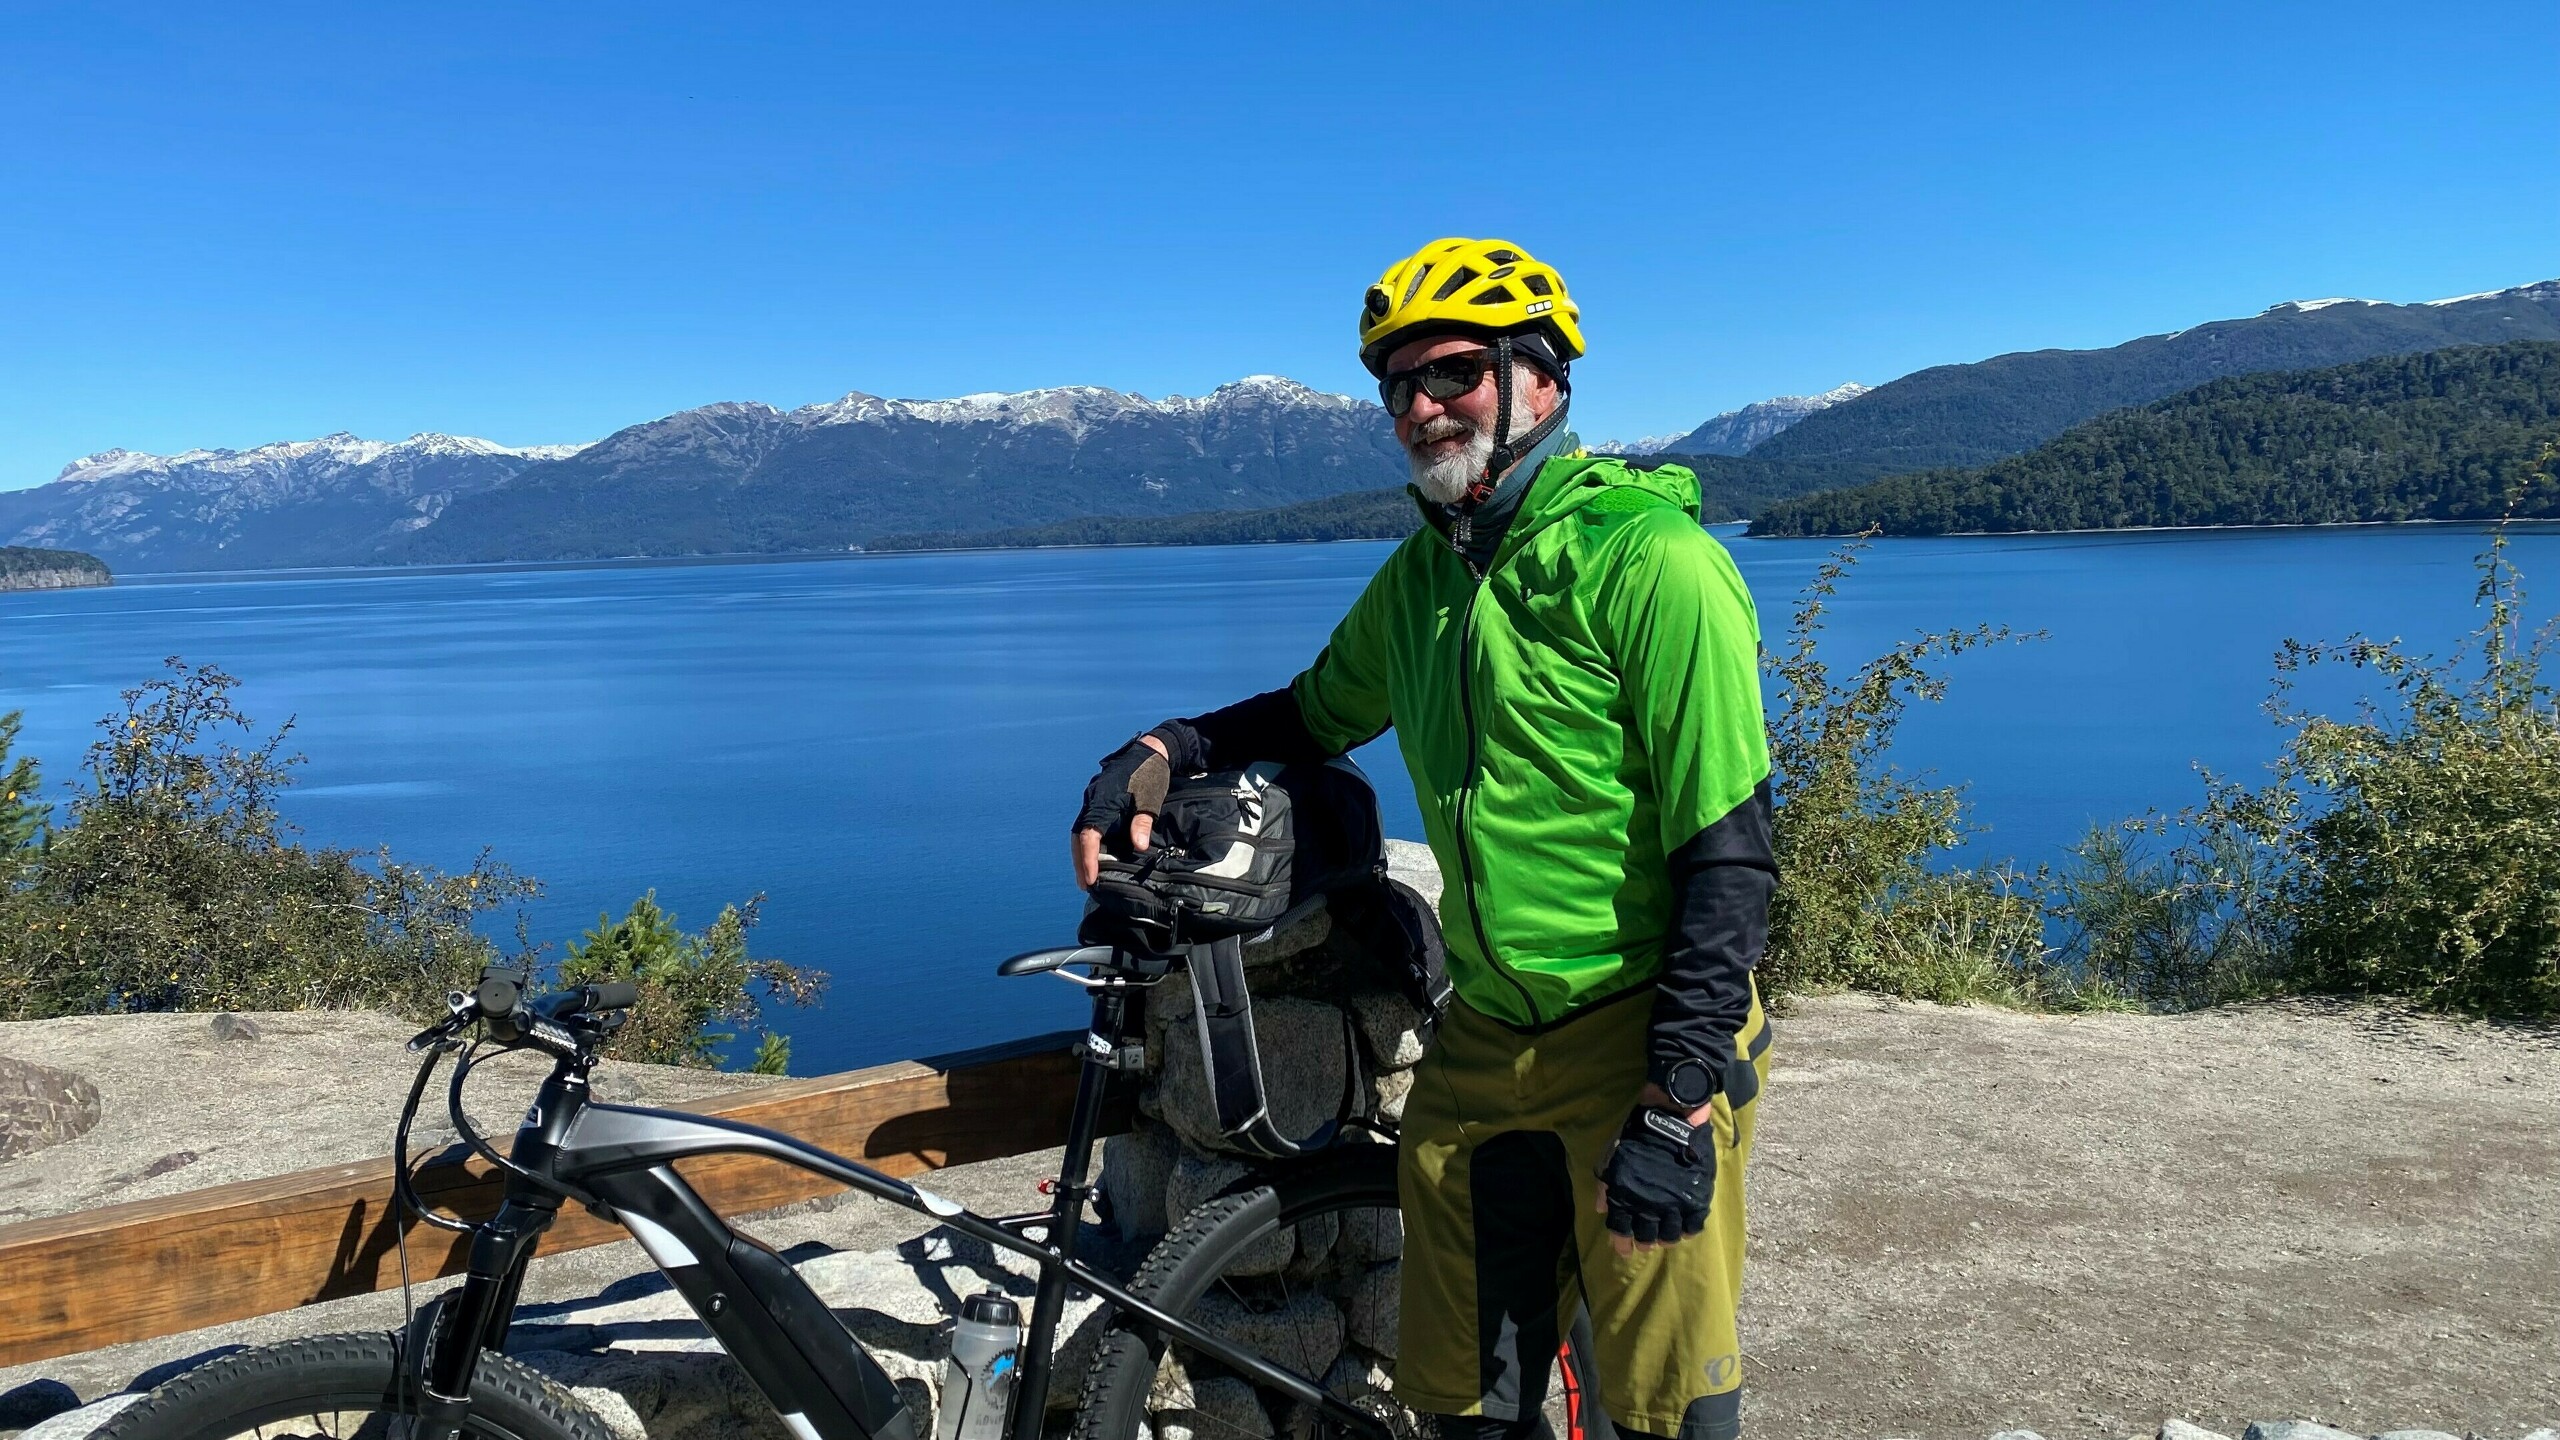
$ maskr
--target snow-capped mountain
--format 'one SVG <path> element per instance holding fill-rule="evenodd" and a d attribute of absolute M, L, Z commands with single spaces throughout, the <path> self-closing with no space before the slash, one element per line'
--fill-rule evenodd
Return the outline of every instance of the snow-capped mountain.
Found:
<path fill-rule="evenodd" d="M 1144 515 L 1274 504 L 1400 483 L 1405 467 L 1378 406 L 1268 375 L 1246 377 L 1202 396 L 1153 398 L 1088 385 L 923 401 L 858 393 L 789 411 L 750 401 L 713 404 L 630 427 L 589 445 L 510 447 L 475 438 L 428 434 L 390 443 L 341 434 L 239 450 L 197 450 L 162 456 L 114 449 L 74 460 L 48 485 L 0 494 L 0 543 L 87 550 L 126 572 L 378 563 L 852 548 L 877 535 L 925 529 L 984 529 L 1100 514 Z"/>
<path fill-rule="evenodd" d="M 1871 387 L 1850 381 L 1814 396 L 1777 396 L 1717 415 L 1690 432 L 1655 448 L 1685 454 L 1740 455 L 1812 414 L 1867 393 Z"/>
<path fill-rule="evenodd" d="M 580 445 L 512 447 L 473 437 L 426 433 L 395 442 L 367 440 L 343 432 L 316 439 L 275 443 L 244 450 L 198 449 L 167 456 L 113 449 L 75 459 L 48 485 L 0 494 L 0 543 L 70 548 L 97 554 L 124 571 L 335 564 L 434 520 L 454 498 L 499 485 L 531 465 L 576 454 Z"/>
<path fill-rule="evenodd" d="M 890 399 L 860 392 L 788 412 L 751 402 L 710 405 L 625 429 L 566 459 L 532 467 L 506 484 L 456 501 L 436 522 L 384 549 L 385 559 L 429 561 L 853 549 L 880 535 L 929 530 L 976 531 L 1097 515 L 1154 515 L 1272 505 L 1400 483 L 1406 467 L 1378 406 L 1265 374 L 1221 386 L 1205 396 L 1152 398 L 1089 385 L 935 400 Z"/>
<path fill-rule="evenodd" d="M 1663 452 L 1676 442 L 1684 438 L 1687 432 L 1672 432 L 1660 435 L 1641 437 L 1634 440 L 1610 440 L 1598 442 L 1589 447 L 1594 453 L 1624 456 L 1647 456 Z"/>

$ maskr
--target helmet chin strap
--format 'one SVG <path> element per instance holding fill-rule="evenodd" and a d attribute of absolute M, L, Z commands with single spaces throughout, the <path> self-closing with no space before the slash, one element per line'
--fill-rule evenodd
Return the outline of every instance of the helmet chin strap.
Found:
<path fill-rule="evenodd" d="M 1485 471 L 1470 484 L 1459 504 L 1470 509 L 1490 498 L 1503 478 L 1522 455 L 1540 443 L 1561 417 L 1562 406 L 1515 442 L 1511 437 L 1511 422 L 1514 406 L 1514 347 L 1510 335 L 1497 336 L 1494 344 L 1497 408 L 1494 424 L 1495 442 Z"/>

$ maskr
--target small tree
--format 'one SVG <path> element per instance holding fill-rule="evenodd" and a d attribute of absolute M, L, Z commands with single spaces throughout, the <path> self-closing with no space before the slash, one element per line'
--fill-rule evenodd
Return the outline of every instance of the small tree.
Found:
<path fill-rule="evenodd" d="M 2056 913 L 2074 928 L 2067 952 L 2098 982 L 2160 1007 L 2211 1003 L 2281 988 L 2401 996 L 2445 1011 L 2560 1015 L 2560 706 L 2541 678 L 2555 630 L 2524 631 L 2524 594 L 2502 519 L 2479 558 L 2475 600 L 2486 616 L 2466 647 L 2445 663 L 2366 636 L 2323 645 L 2290 640 L 2278 651 L 2269 715 L 2288 732 L 2269 783 L 2255 789 L 2208 774 L 2206 803 L 2175 821 L 2139 826 L 2177 832 L 2179 838 L 2160 854 L 2139 853 L 2132 839 L 2095 835 L 2057 887 Z M 2297 709 L 2292 695 L 2305 672 L 2337 663 L 2381 677 L 2383 690 L 2343 721 Z M 2532 482 L 2548 482 L 2558 447 L 2546 447 L 2537 465 L 2508 489 L 2509 519 Z"/>
<path fill-rule="evenodd" d="M 385 854 L 369 869 L 353 853 L 298 845 L 274 805 L 298 758 L 281 752 L 289 725 L 262 737 L 232 703 L 233 676 L 172 658 L 166 676 L 125 692 L 85 761 L 88 787 L 70 797 L 65 820 L 38 846 L 22 845 L 0 903 L 0 1004 L 19 1017 L 135 1010 L 377 1007 L 425 1014 L 497 953 L 472 927 L 476 917 L 536 889 L 485 855 L 461 876 L 393 863 Z"/>
<path fill-rule="evenodd" d="M 1764 668 L 1781 683 L 1781 703 L 1770 727 L 1779 874 L 1761 983 L 1774 994 L 1847 985 L 1945 1002 L 2033 1000 L 2040 982 L 2042 910 L 2028 882 L 2005 871 L 1932 867 L 1966 834 L 1961 788 L 1930 786 L 1895 769 L 1888 761 L 1896 729 L 1910 699 L 1941 700 L 1946 686 L 1929 663 L 2019 637 L 2003 626 L 1920 635 L 1896 644 L 1838 683 L 1818 651 L 1830 599 L 1868 541 L 1863 537 L 1829 556 L 1807 587 L 1789 628 L 1789 648 L 1764 656 Z"/>
<path fill-rule="evenodd" d="M 812 1004 L 824 986 L 824 973 L 749 956 L 746 936 L 755 924 L 762 896 L 724 907 L 709 927 L 697 935 L 683 932 L 675 915 L 659 906 L 652 890 L 638 898 L 619 921 L 605 915 L 573 945 L 561 967 L 561 980 L 572 985 L 619 978 L 636 982 L 642 994 L 627 1023 L 612 1039 L 608 1052 L 628 1060 L 696 1066 L 717 1066 L 720 1048 L 738 1036 L 713 1028 L 721 1023 L 752 1027 L 763 1016 L 756 991 L 763 987 L 786 1005 Z M 787 1037 L 763 1031 L 751 1069 L 759 1073 L 784 1074 L 790 1049 Z"/>
<path fill-rule="evenodd" d="M 5 882 L 39 847 L 44 837 L 49 811 L 39 800 L 40 771 L 33 757 L 9 758 L 22 724 L 22 712 L 0 713 L 0 882 Z"/>
<path fill-rule="evenodd" d="M 2540 678 L 2556 629 L 2525 633 L 2522 579 L 2508 555 L 2508 521 L 2501 520 L 2480 560 L 2476 602 L 2487 614 L 2464 651 L 2442 665 L 2391 642 L 2360 638 L 2321 647 L 2289 643 L 2280 654 L 2272 713 L 2292 730 L 2271 785 L 2252 793 L 2228 788 L 2214 797 L 2211 817 L 2271 849 L 2282 869 L 2279 896 L 2291 938 L 2297 984 L 2405 996 L 2435 1008 L 2481 1013 L 2560 1014 L 2560 705 Z M 2292 711 L 2287 703 L 2295 676 L 2330 662 L 2375 672 L 2386 682 L 2384 699 L 2365 702 L 2348 722 Z M 2546 446 L 2538 470 L 2547 476 L 2556 450 Z M 2477 655 L 2476 669 L 2462 671 L 2464 654 Z"/>

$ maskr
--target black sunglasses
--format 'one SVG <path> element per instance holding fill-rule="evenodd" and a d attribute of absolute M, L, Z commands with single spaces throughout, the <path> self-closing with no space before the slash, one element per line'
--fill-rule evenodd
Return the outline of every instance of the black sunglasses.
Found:
<path fill-rule="evenodd" d="M 1444 355 L 1407 370 L 1389 372 L 1379 381 L 1383 405 L 1392 417 L 1402 418 L 1411 407 L 1417 390 L 1443 403 L 1475 390 L 1494 366 L 1494 350 L 1479 349 Z"/>

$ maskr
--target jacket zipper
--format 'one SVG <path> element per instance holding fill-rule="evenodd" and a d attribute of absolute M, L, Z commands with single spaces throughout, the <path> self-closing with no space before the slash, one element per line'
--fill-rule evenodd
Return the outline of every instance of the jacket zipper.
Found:
<path fill-rule="evenodd" d="M 1466 766 L 1456 806 L 1455 830 L 1470 923 L 1487 965 L 1518 992 L 1531 1026 L 1541 1023 L 1537 1007 L 1525 986 L 1499 961 L 1484 925 L 1466 823 L 1480 759 L 1478 734 L 1472 704 L 1472 660 L 1471 649 L 1474 602 L 1482 593 L 1483 577 L 1467 564 L 1477 583 L 1463 610 L 1459 635 L 1460 691 L 1462 718 L 1466 739 Z"/>

